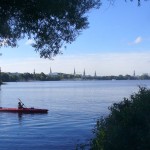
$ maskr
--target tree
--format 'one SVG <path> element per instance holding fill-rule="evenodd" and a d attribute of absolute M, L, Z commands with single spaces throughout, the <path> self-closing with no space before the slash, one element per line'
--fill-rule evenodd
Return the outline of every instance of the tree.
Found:
<path fill-rule="evenodd" d="M 147 89 L 143 87 L 140 87 L 139 92 L 131 95 L 130 99 L 126 98 L 122 101 L 118 103 L 113 104 L 113 106 L 109 108 L 110 110 L 110 114 L 106 117 L 99 119 L 94 130 L 95 136 L 96 137 L 91 140 L 91 149 L 96 150 L 146 150 L 150 149 L 150 96 L 150 89 Z"/>
<path fill-rule="evenodd" d="M 148 79 L 146 80 L 150 79 L 149 75 L 146 73 L 142 74 L 140 77 L 140 79 L 144 80 Z"/>
<path fill-rule="evenodd" d="M 27 37 L 30 39 L 34 39 L 34 43 L 32 45 L 35 49 L 35 51 L 39 52 L 41 57 L 50 58 L 62 52 L 60 49 L 64 44 L 73 42 L 82 30 L 88 27 L 88 22 L 86 14 L 91 8 L 97 8 L 101 5 L 100 0 L 1 0 L 0 3 L 0 46 L 9 46 L 13 47 L 17 46 L 17 41 L 23 38 Z"/>
<path fill-rule="evenodd" d="M 102 0 L 1 0 L 0 3 L 0 47 L 5 46 L 17 47 L 17 41 L 26 37 L 29 39 L 33 39 L 35 41 L 32 45 L 35 49 L 35 51 L 40 53 L 40 57 L 51 58 L 61 53 L 61 48 L 68 43 L 72 43 L 84 28 L 85 30 L 88 26 L 88 18 L 86 14 L 90 9 L 95 8 L 99 8 Z M 137 0 L 140 6 L 141 0 Z M 109 0 L 111 4 L 114 0 Z M 134 0 L 129 0 L 132 1 Z"/>
<path fill-rule="evenodd" d="M 40 80 L 42 81 L 46 80 L 46 76 L 42 71 L 40 74 Z"/>
<path fill-rule="evenodd" d="M 9 77 L 8 73 L 1 73 L 1 82 L 8 82 L 9 81 Z"/>

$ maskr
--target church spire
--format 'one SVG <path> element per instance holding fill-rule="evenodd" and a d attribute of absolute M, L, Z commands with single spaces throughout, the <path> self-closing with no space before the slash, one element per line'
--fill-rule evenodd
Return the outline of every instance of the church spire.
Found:
<path fill-rule="evenodd" d="M 83 76 L 85 76 L 85 70 L 84 68 Z"/>
<path fill-rule="evenodd" d="M 133 75 L 135 78 L 135 71 L 134 69 Z"/>
<path fill-rule="evenodd" d="M 50 66 L 50 74 L 52 74 L 52 71 Z"/>
<path fill-rule="evenodd" d="M 98 76 L 97 75 L 95 70 L 95 72 L 94 77 Z"/>
<path fill-rule="evenodd" d="M 75 68 L 74 67 L 74 77 L 76 74 Z"/>

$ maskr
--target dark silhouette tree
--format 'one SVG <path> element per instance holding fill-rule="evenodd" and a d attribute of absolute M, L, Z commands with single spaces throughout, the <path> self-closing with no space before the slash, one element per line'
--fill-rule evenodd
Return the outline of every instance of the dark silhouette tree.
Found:
<path fill-rule="evenodd" d="M 62 52 L 61 51 L 60 48 L 67 43 L 72 43 L 82 30 L 88 27 L 88 22 L 86 14 L 91 8 L 98 8 L 100 5 L 100 0 L 1 0 L 0 3 L 0 46 L 9 46 L 14 47 L 17 45 L 17 41 L 26 37 L 29 39 L 33 39 L 35 41 L 32 45 L 35 49 L 35 51 L 39 52 L 41 57 L 50 58 Z"/>
<path fill-rule="evenodd" d="M 97 8 L 101 5 L 101 1 L 104 3 L 102 0 L 0 0 L 0 47 L 5 46 L 17 47 L 17 41 L 26 37 L 29 39 L 33 39 L 34 43 L 32 45 L 35 49 L 36 52 L 39 52 L 41 57 L 47 58 L 51 58 L 61 53 L 61 48 L 67 44 L 73 42 L 83 29 L 88 28 L 88 18 L 86 14 L 89 10 L 93 8 Z M 109 0 L 110 2 L 114 2 L 116 0 Z M 137 0 L 139 5 L 140 5 L 140 0 Z M 134 0 L 129 0 L 132 1 Z"/>
<path fill-rule="evenodd" d="M 91 140 L 91 150 L 149 150 L 150 148 L 150 95 L 150 89 L 148 89 L 144 87 L 140 87 L 138 92 L 131 95 L 130 98 L 124 98 L 124 100 L 118 103 L 114 103 L 110 108 L 110 112 L 108 116 L 98 119 L 94 131 L 95 136 L 96 137 Z"/>

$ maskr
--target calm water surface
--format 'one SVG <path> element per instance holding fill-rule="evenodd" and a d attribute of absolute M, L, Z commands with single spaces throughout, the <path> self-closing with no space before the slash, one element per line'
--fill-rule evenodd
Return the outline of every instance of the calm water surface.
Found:
<path fill-rule="evenodd" d="M 48 114 L 25 114 L 21 115 L 10 113 L 0 113 L 0 149 L 5 150 L 29 150 L 33 149 L 38 150 L 71 150 L 75 149 L 77 143 L 84 143 L 93 136 L 91 131 L 95 124 L 97 118 L 103 115 L 107 115 L 109 111 L 107 108 L 115 102 L 121 101 L 125 97 L 129 97 L 130 94 L 137 91 L 139 85 L 150 87 L 150 81 L 59 81 L 53 82 L 25 82 L 9 83 L 1 86 L 0 95 L 0 107 L 17 107 L 18 99 L 19 97 L 24 102 L 27 107 L 31 107 L 44 108 L 49 109 Z"/>

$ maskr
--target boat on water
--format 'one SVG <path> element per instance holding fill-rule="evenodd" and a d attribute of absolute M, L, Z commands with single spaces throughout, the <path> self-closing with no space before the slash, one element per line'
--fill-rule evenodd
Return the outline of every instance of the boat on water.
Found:
<path fill-rule="evenodd" d="M 18 103 L 18 108 L 10 108 L 0 107 L 0 112 L 4 112 L 17 113 L 48 113 L 48 109 L 41 109 L 32 107 L 30 108 L 25 106 L 23 102 L 18 98 L 19 102 Z"/>
<path fill-rule="evenodd" d="M 48 109 L 44 109 L 32 108 L 20 108 L 22 109 L 16 108 L 6 108 L 0 107 L 0 112 L 4 112 L 17 113 L 48 113 Z"/>

